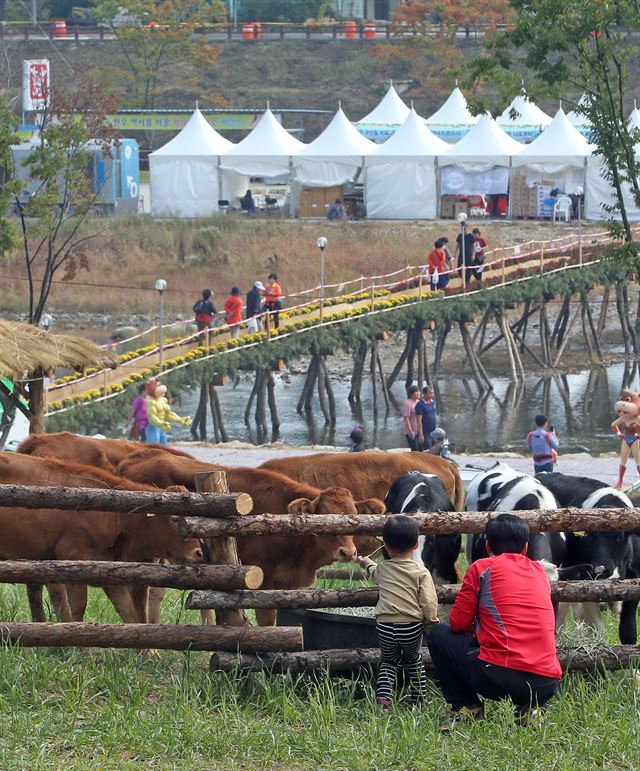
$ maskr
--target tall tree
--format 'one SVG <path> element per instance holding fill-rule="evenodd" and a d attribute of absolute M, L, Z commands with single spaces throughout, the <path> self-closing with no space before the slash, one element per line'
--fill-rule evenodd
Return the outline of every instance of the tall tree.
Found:
<path fill-rule="evenodd" d="M 226 7 L 222 0 L 209 0 L 132 0 L 126 4 L 126 17 L 123 18 L 122 0 L 97 0 L 95 4 L 96 14 L 101 22 L 108 25 L 118 44 L 122 56 L 116 69 L 111 67 L 109 82 L 113 82 L 115 74 L 121 78 L 124 68 L 130 87 L 123 89 L 122 100 L 133 107 L 142 108 L 151 108 L 155 106 L 159 87 L 166 72 L 185 62 L 205 71 L 213 64 L 221 52 L 221 47 L 212 46 L 204 35 L 195 36 L 195 32 L 204 24 L 220 23 L 226 20 Z"/>
<path fill-rule="evenodd" d="M 638 66 L 639 54 L 635 40 L 627 36 L 626 31 L 640 27 L 640 3 L 636 0 L 519 0 L 509 0 L 515 15 L 513 27 L 488 40 L 484 54 L 476 60 L 470 70 L 470 81 L 477 85 L 480 79 L 498 84 L 507 98 L 517 91 L 521 77 L 526 77 L 528 94 L 565 98 L 573 93 L 572 107 L 592 125 L 590 139 L 605 164 L 605 174 L 615 193 L 615 203 L 604 208 L 611 217 L 611 228 L 628 243 L 628 253 L 636 254 L 623 191 L 626 186 L 640 207 L 640 170 L 635 159 L 634 147 L 640 140 L 640 132 L 628 128 L 628 117 L 631 88 L 628 66 L 633 62 Z M 582 101 L 575 100 L 582 92 L 586 96 Z M 486 105 L 480 102 L 475 107 L 482 110 Z"/>
<path fill-rule="evenodd" d="M 0 191 L 0 249 L 8 258 L 21 262 L 24 266 L 28 289 L 28 322 L 38 325 L 45 310 L 55 277 L 59 275 L 65 280 L 71 280 L 80 268 L 88 267 L 83 245 L 97 235 L 97 227 L 88 218 L 100 192 L 96 188 L 93 173 L 92 153 L 97 151 L 109 158 L 118 137 L 107 121 L 107 114 L 115 109 L 115 104 L 89 84 L 83 84 L 70 96 L 50 95 L 49 106 L 40 116 L 42 127 L 28 156 L 17 160 L 11 148 L 16 144 L 15 126 L 17 119 L 0 94 L 0 178 L 4 179 Z"/>

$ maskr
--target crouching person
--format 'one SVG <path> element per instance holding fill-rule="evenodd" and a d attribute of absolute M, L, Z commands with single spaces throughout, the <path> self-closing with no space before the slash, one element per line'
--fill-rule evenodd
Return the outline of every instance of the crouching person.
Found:
<path fill-rule="evenodd" d="M 526 556 L 529 538 L 529 525 L 522 519 L 512 514 L 501 514 L 490 520 L 485 529 L 488 557 L 475 562 L 470 566 L 450 614 L 450 623 L 435 626 L 427 642 L 443 694 L 453 710 L 441 730 L 448 732 L 462 720 L 480 720 L 484 717 L 481 697 L 497 700 L 510 697 L 516 708 L 516 720 L 522 724 L 536 724 L 542 719 L 541 709 L 558 689 L 562 674 L 556 651 L 554 631 L 554 618 L 549 581 L 542 566 Z"/>
<path fill-rule="evenodd" d="M 379 565 L 367 557 L 359 557 L 358 561 L 375 581 L 379 588 L 379 599 L 375 610 L 381 657 L 376 686 L 376 702 L 384 709 L 389 709 L 393 703 L 399 673 L 403 669 L 405 682 L 409 687 L 409 703 L 417 703 L 425 699 L 427 687 L 421 652 L 425 624 L 437 623 L 437 597 L 430 572 L 412 559 L 413 552 L 418 547 L 419 529 L 414 519 L 405 515 L 393 515 L 386 520 L 383 531 L 383 541 L 390 558 Z"/>

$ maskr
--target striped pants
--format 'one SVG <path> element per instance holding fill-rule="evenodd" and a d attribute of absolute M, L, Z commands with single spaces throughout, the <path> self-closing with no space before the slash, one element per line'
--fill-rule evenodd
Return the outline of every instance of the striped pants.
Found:
<path fill-rule="evenodd" d="M 409 685 L 409 696 L 411 701 L 426 698 L 426 676 L 422 662 L 421 651 L 424 627 L 421 621 L 403 623 L 392 623 L 378 622 L 376 626 L 381 652 L 381 658 L 376 686 L 376 699 L 391 702 L 397 685 L 397 678 L 400 671 L 404 671 L 404 683 Z"/>

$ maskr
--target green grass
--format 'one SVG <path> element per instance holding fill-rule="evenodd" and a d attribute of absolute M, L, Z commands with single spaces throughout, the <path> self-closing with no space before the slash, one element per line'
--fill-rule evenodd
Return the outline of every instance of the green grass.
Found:
<path fill-rule="evenodd" d="M 439 716 L 446 706 L 434 687 L 427 704 L 419 710 L 401 706 L 389 714 L 380 714 L 372 701 L 372 682 L 366 677 L 356 680 L 258 675 L 231 676 L 208 673 L 208 654 L 163 652 L 154 660 L 133 652 L 18 649 L 5 646 L 0 649 L 0 769 L 369 769 L 637 769 L 640 765 L 639 696 L 628 673 L 588 677 L 574 675 L 567 677 L 561 693 L 552 702 L 542 729 L 515 728 L 508 704 L 489 704 L 486 722 L 466 727 L 450 738 L 438 735 Z M 0 618 L 27 619 L 23 588 L 3 585 L 0 589 Z M 165 622 L 197 622 L 197 614 L 181 608 L 181 593 L 170 592 L 163 608 Z M 110 621 L 116 618 L 101 590 L 92 590 L 88 619 Z M 608 619 L 613 642 L 613 618 Z"/>

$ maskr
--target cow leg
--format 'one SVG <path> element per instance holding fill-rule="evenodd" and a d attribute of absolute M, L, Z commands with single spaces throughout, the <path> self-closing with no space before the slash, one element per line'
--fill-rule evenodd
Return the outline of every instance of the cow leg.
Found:
<path fill-rule="evenodd" d="M 258 608 L 260 609 L 255 609 L 256 619 L 259 626 L 274 626 L 276 621 L 276 610 L 272 609 Z"/>
<path fill-rule="evenodd" d="M 79 584 L 66 585 L 66 591 L 73 621 L 82 622 L 85 616 L 88 598 L 88 586 Z"/>
<path fill-rule="evenodd" d="M 161 613 L 161 603 L 166 593 L 166 589 L 161 587 L 148 587 L 147 619 L 148 623 L 157 624 L 161 623 L 160 619 Z"/>
<path fill-rule="evenodd" d="M 66 586 L 63 584 L 48 584 L 47 586 L 53 607 L 59 622 L 70 622 L 73 620 L 67 597 Z"/>
<path fill-rule="evenodd" d="M 118 614 L 124 623 L 137 623 L 138 621 L 131 594 L 127 586 L 122 585 L 114 586 L 107 586 L 103 587 L 105 592 L 109 598 Z"/>
<path fill-rule="evenodd" d="M 149 623 L 149 606 L 150 588 L 145 585 L 128 585 L 128 589 L 130 594 L 136 621 L 138 623 Z M 160 623 L 159 618 L 159 604 L 158 602 L 157 613 L 158 621 L 154 623 Z"/>
<path fill-rule="evenodd" d="M 207 610 L 201 610 L 200 613 L 202 625 L 210 625 L 212 626 L 216 624 L 215 616 L 213 610 L 209 609 Z"/>
<path fill-rule="evenodd" d="M 417 549 L 413 551 L 412 556 L 413 561 L 417 563 L 421 567 L 425 567 L 422 557 L 422 553 L 425 541 L 425 535 L 420 535 L 418 539 L 418 544 Z"/>
<path fill-rule="evenodd" d="M 638 604 L 638 600 L 628 600 L 623 602 L 620 616 L 619 631 L 620 642 L 623 644 L 630 644 L 635 645 L 637 641 L 637 624 L 636 615 Z"/>
<path fill-rule="evenodd" d="M 44 610 L 43 599 L 43 584 L 26 584 L 26 591 L 30 609 L 31 617 L 33 622 L 46 622 L 47 620 Z"/>
<path fill-rule="evenodd" d="M 591 602 L 575 603 L 573 610 L 575 619 L 583 621 L 586 625 L 591 627 L 601 634 L 604 634 L 605 629 L 601 614 L 599 603 Z"/>

